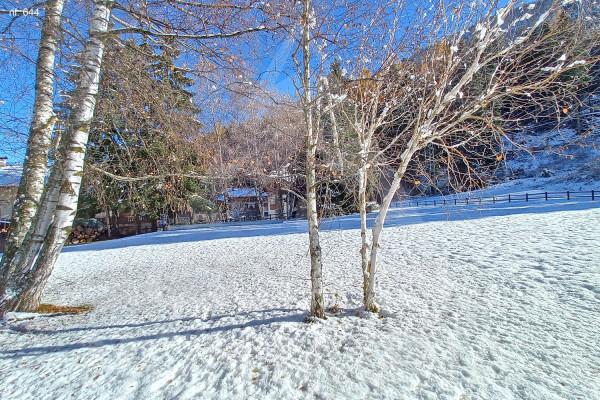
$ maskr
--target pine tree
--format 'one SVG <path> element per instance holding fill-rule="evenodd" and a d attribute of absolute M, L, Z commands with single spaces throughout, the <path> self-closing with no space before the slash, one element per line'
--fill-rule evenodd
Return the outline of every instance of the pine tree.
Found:
<path fill-rule="evenodd" d="M 114 41 L 109 44 L 107 58 L 112 61 L 102 76 L 98 109 L 91 132 L 88 162 L 93 166 L 86 172 L 87 198 L 95 199 L 100 211 L 128 211 L 134 214 L 143 214 L 156 220 L 162 213 L 189 209 L 190 200 L 202 188 L 197 180 L 184 176 L 198 172 L 195 139 L 200 127 L 196 119 L 198 111 L 189 90 L 193 83 L 186 70 L 175 65 L 179 55 L 173 42 L 155 48 L 146 43 L 139 45 L 132 42 L 121 43 Z M 119 180 L 98 170 L 122 177 L 146 177 L 149 179 Z"/>

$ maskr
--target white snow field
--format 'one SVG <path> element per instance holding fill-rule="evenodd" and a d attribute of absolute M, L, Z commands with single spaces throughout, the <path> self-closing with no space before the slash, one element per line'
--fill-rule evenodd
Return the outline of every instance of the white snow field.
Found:
<path fill-rule="evenodd" d="M 519 203 L 452 209 L 430 207 L 393 210 L 384 239 L 380 276 L 382 318 L 358 315 L 361 297 L 357 221 L 355 216 L 326 221 L 322 240 L 328 305 L 338 304 L 343 312 L 320 323 L 304 324 L 309 292 L 306 227 L 303 221 L 212 226 L 159 233 L 68 248 L 62 253 L 43 300 L 62 305 L 92 304 L 94 308 L 89 314 L 76 316 L 46 316 L 4 323 L 0 330 L 0 399 L 541 399 L 600 399 L 600 200 L 556 203 Z"/>

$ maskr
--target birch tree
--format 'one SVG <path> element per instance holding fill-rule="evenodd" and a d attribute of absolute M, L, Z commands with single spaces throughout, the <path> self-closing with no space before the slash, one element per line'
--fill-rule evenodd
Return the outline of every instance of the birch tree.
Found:
<path fill-rule="evenodd" d="M 367 44 L 363 22 L 367 25 L 383 21 L 387 6 L 395 8 L 394 4 L 386 3 L 371 4 L 360 1 L 347 0 L 333 3 L 314 3 L 309 0 L 298 2 L 300 8 L 299 23 L 288 30 L 298 45 L 292 56 L 296 67 L 297 84 L 296 89 L 304 118 L 305 140 L 305 158 L 306 203 L 309 234 L 309 249 L 311 264 L 311 302 L 310 315 L 314 318 L 324 318 L 323 273 L 323 264 L 319 230 L 319 211 L 325 212 L 327 205 L 319 194 L 318 187 L 326 187 L 330 176 L 339 176 L 345 169 L 346 160 L 344 159 L 340 139 L 342 135 L 338 126 L 336 110 L 339 105 L 338 96 L 333 93 L 331 85 L 326 76 L 326 70 L 341 58 L 353 59 L 360 51 L 361 39 Z M 326 117 L 330 120 L 328 126 L 333 142 L 333 156 L 330 160 L 323 156 L 328 147 L 323 140 L 325 127 L 323 122 Z"/>
<path fill-rule="evenodd" d="M 104 49 L 103 37 L 108 30 L 113 0 L 95 0 L 93 14 L 90 21 L 89 34 L 81 60 L 81 67 L 76 90 L 74 105 L 69 122 L 68 132 L 62 140 L 58 157 L 53 168 L 33 224 L 13 258 L 4 258 L 3 262 L 8 264 L 8 274 L 0 289 L 0 315 L 9 310 L 20 310 L 31 311 L 37 309 L 42 291 L 51 273 L 57 258 L 71 229 L 76 212 L 89 130 L 94 111 Z"/>
<path fill-rule="evenodd" d="M 311 0 L 304 0 L 302 4 L 301 21 L 300 25 L 301 37 L 299 45 L 302 59 L 295 58 L 298 74 L 301 79 L 301 101 L 305 127 L 305 150 L 306 162 L 305 166 L 306 184 L 306 203 L 309 237 L 310 268 L 311 288 L 310 315 L 314 318 L 325 318 L 325 311 L 322 270 L 322 256 L 317 208 L 317 197 L 316 190 L 317 186 L 316 173 L 316 153 L 318 141 L 318 131 L 314 125 L 314 117 L 315 107 L 312 96 L 313 86 L 313 78 L 311 68 L 312 53 L 311 30 L 316 22 L 315 12 L 313 8 Z"/>
<path fill-rule="evenodd" d="M 524 102 L 561 105 L 568 96 L 577 90 L 579 82 L 569 74 L 575 70 L 587 69 L 598 60 L 592 56 L 591 49 L 598 37 L 595 29 L 586 29 L 580 17 L 584 11 L 568 8 L 586 6 L 575 2 L 553 2 L 543 10 L 538 5 L 511 1 L 502 9 L 495 2 L 483 6 L 471 2 L 462 2 L 451 8 L 442 3 L 417 12 L 411 26 L 426 26 L 425 36 L 411 40 L 413 47 L 409 57 L 396 61 L 394 67 L 361 80 L 353 87 L 355 104 L 367 118 L 356 124 L 361 148 L 360 174 L 363 187 L 367 168 L 386 165 L 395 169 L 392 181 L 385 195 L 369 239 L 366 234 L 366 215 L 363 195 L 360 200 L 364 306 L 367 311 L 378 312 L 375 289 L 378 257 L 385 220 L 393 200 L 415 155 L 429 145 L 437 146 L 450 157 L 460 157 L 459 147 L 478 140 L 490 132 L 503 136 L 511 130 L 522 128 L 518 121 L 536 116 L 536 107 L 522 107 Z M 572 22 L 549 30 L 566 12 Z M 528 55 L 540 48 L 545 49 L 543 57 L 533 59 Z M 382 89 L 391 87 L 394 91 L 388 94 Z M 381 134 L 377 141 L 372 139 Z"/>
<path fill-rule="evenodd" d="M 8 260 L 12 257 L 22 242 L 34 219 L 44 188 L 48 162 L 48 154 L 52 141 L 53 130 L 56 119 L 54 112 L 55 60 L 61 36 L 61 19 L 65 0 L 47 0 L 45 7 L 45 14 L 41 34 L 38 56 L 36 64 L 35 95 L 31 125 L 28 140 L 28 153 L 23 165 L 23 172 L 13 209 L 13 214 L 2 261 L 0 265 L 0 287 L 8 271 Z"/>

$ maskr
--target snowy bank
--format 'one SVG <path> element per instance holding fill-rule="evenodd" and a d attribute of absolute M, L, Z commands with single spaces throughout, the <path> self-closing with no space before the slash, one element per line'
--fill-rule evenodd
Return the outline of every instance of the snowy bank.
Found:
<path fill-rule="evenodd" d="M 58 304 L 93 304 L 90 314 L 29 319 L 6 324 L 0 329 L 0 399 L 43 399 L 66 398 L 93 399 L 317 399 L 365 398 L 414 399 L 598 399 L 599 389 L 600 341 L 596 330 L 600 324 L 600 210 L 594 202 L 492 208 L 464 208 L 455 213 L 439 207 L 395 210 L 384 238 L 380 285 L 385 318 L 361 318 L 355 315 L 361 301 L 358 241 L 355 216 L 327 221 L 323 241 L 328 305 L 338 304 L 343 312 L 319 324 L 302 323 L 308 306 L 309 266 L 303 222 L 225 226 L 165 232 L 69 248 L 62 254 L 43 301 Z"/>

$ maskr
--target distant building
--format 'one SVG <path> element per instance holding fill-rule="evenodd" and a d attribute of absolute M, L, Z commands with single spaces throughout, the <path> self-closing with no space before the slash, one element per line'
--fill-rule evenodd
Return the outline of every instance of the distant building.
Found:
<path fill-rule="evenodd" d="M 288 193 L 281 190 L 258 191 L 254 188 L 243 187 L 239 188 L 231 188 L 216 197 L 216 202 L 223 213 L 221 218 L 224 220 L 236 220 L 277 219 L 283 219 L 292 218 L 298 216 L 296 202 L 292 200 L 293 196 L 289 196 Z"/>
<path fill-rule="evenodd" d="M 14 202 L 16 198 L 17 191 L 21 177 L 22 171 L 22 165 L 8 165 L 6 157 L 0 157 L 0 221 L 7 221 L 10 219 Z"/>
<path fill-rule="evenodd" d="M 225 214 L 226 220 L 244 220 L 261 219 L 268 216 L 268 195 L 266 192 L 258 191 L 254 188 L 229 188 L 223 193 L 217 196 L 216 200 Z"/>
<path fill-rule="evenodd" d="M 22 168 L 20 165 L 8 165 L 6 157 L 0 157 L 0 253 L 4 251 L 5 242 L 13 207 L 16 197 L 19 183 L 21 178 Z"/>

